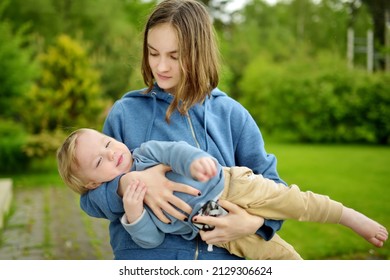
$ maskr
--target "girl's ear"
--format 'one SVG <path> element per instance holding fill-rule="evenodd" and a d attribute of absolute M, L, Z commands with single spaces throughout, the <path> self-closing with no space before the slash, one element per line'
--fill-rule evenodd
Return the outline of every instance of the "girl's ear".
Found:
<path fill-rule="evenodd" d="M 86 186 L 85 184 L 85 188 L 90 190 L 95 189 L 99 186 L 100 186 L 100 183 L 93 182 L 89 182 Z"/>

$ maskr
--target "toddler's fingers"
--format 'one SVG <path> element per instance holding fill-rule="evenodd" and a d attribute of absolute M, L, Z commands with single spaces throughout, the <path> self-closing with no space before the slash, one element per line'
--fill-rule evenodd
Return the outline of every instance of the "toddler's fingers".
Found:
<path fill-rule="evenodd" d="M 143 200 L 145 196 L 147 188 L 146 190 L 146 188 L 145 184 L 141 182 L 141 183 L 137 185 L 135 190 L 134 193 L 134 198 L 138 200 Z"/>
<path fill-rule="evenodd" d="M 140 186 L 140 182 L 138 180 L 136 181 L 132 181 L 128 186 L 125 191 L 123 196 L 126 197 L 130 198 L 134 197 L 136 193 L 138 194 L 141 189 L 139 186 Z M 137 191 L 138 189 L 138 193 Z"/>

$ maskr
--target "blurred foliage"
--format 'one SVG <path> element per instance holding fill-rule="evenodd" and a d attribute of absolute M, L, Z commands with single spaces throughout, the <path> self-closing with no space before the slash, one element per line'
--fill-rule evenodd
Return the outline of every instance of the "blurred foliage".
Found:
<path fill-rule="evenodd" d="M 17 119 L 19 107 L 14 102 L 24 97 L 25 92 L 28 91 L 37 75 L 38 72 L 37 65 L 33 58 L 34 50 L 33 46 L 29 42 L 30 38 L 27 33 L 29 29 L 27 25 L 20 25 L 17 29 L 13 30 L 12 22 L 8 21 L 1 21 L 1 17 L 4 7 L 4 3 L 0 3 L 0 86 L 0 117 L 13 119 Z"/>
<path fill-rule="evenodd" d="M 353 27 L 357 37 L 364 38 L 368 29 L 374 29 L 380 15 L 377 11 L 385 1 L 331 0 L 312 1 L 308 0 L 279 1 L 272 5 L 262 0 L 249 0 L 242 10 L 227 11 L 229 0 L 202 0 L 209 7 L 219 39 L 223 61 L 220 88 L 244 104 L 254 116 L 262 130 L 275 134 L 278 138 L 315 142 L 355 142 L 389 144 L 389 75 L 379 71 L 369 74 L 364 71 L 366 60 L 365 54 L 355 54 L 355 69 L 346 69 L 346 33 L 348 27 Z M 0 5 L 0 123 L 3 129 L 15 125 L 15 135 L 24 135 L 15 147 L 8 139 L 1 142 L 1 151 L 14 151 L 18 146 L 22 155 L 30 157 L 42 157 L 53 153 L 61 138 L 75 128 L 82 126 L 101 128 L 104 118 L 112 103 L 127 91 L 144 87 L 140 69 L 144 24 L 149 13 L 158 1 L 85 0 L 81 1 L 51 0 L 1 0 Z M 376 66 L 381 65 L 378 61 L 384 58 L 387 50 L 381 44 L 381 38 L 376 38 Z"/>
<path fill-rule="evenodd" d="M 38 134 L 30 134 L 26 140 L 22 150 L 24 154 L 30 158 L 39 159 L 50 157 L 55 155 L 57 150 L 60 146 L 64 140 L 67 135 L 65 131 L 57 129 L 57 130 L 49 132 L 47 131 L 43 131 Z"/>
<path fill-rule="evenodd" d="M 45 131 L 52 131 L 69 127 L 90 125 L 95 126 L 103 121 L 103 109 L 111 104 L 103 100 L 103 95 L 100 87 L 99 72 L 93 69 L 88 58 L 86 50 L 77 42 L 66 35 L 60 35 L 55 43 L 48 47 L 47 51 L 40 54 L 38 58 L 42 68 L 41 75 L 32 89 L 26 96 L 25 101 L 25 107 L 29 107 L 30 110 L 21 112 L 21 117 L 31 133 L 36 134 Z"/>
<path fill-rule="evenodd" d="M 372 75 L 360 70 L 351 71 L 346 68 L 345 62 L 333 53 L 325 52 L 312 57 L 303 54 L 283 63 L 277 63 L 265 54 L 257 56 L 248 66 L 240 83 L 240 89 L 247 94 L 238 99 L 249 109 L 264 131 L 275 134 L 280 138 L 303 142 L 334 142 L 351 143 L 356 142 L 367 143 L 390 144 L 390 96 L 389 91 L 390 73 L 383 73 Z"/>
<path fill-rule="evenodd" d="M 27 141 L 28 135 L 23 126 L 13 121 L 8 120 L 0 119 L 0 172 L 14 173 L 23 171 L 29 166 L 30 158 L 24 153 L 23 149 Z"/>
<path fill-rule="evenodd" d="M 100 127 L 104 119 L 105 108 L 109 108 L 110 102 L 104 99 L 101 91 L 98 71 L 92 68 L 85 49 L 77 42 L 73 40 L 67 35 L 60 35 L 54 45 L 49 46 L 47 51 L 40 54 L 38 58 L 42 68 L 41 76 L 36 83 L 30 92 L 26 95 L 24 107 L 29 109 L 20 112 L 20 116 L 31 135 L 26 147 L 26 151 L 29 156 L 45 156 L 49 153 L 53 152 L 62 142 L 57 139 L 63 139 L 64 135 L 58 132 L 69 130 L 69 128 L 84 127 L 92 127 L 96 128 Z"/>
<path fill-rule="evenodd" d="M 40 44 L 49 45 L 54 44 L 60 34 L 66 34 L 75 40 L 89 42 L 91 51 L 90 55 L 94 61 L 94 65 L 101 74 L 101 86 L 105 96 L 116 99 L 122 96 L 129 88 L 137 88 L 142 85 L 142 80 L 138 79 L 140 70 L 138 62 L 140 58 L 142 41 L 142 28 L 147 15 L 157 1 L 150 1 L 134 0 L 130 1 L 114 0 L 84 0 L 80 1 L 50 0 L 12 0 L 12 5 L 6 5 L 4 18 L 10 20 L 17 26 L 21 26 L 27 23 L 31 26 L 31 33 L 39 38 Z"/>

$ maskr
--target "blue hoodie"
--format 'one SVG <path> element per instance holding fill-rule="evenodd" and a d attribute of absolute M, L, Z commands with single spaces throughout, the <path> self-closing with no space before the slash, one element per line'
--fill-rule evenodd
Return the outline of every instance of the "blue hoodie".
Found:
<path fill-rule="evenodd" d="M 187 115 L 182 115 L 176 111 L 171 115 L 170 124 L 165 121 L 166 110 L 174 98 L 156 85 L 149 93 L 143 94 L 145 89 L 130 92 L 126 94 L 114 104 L 104 124 L 103 132 L 124 143 L 132 150 L 149 140 L 170 141 L 184 141 L 193 146 L 198 147 L 217 159 L 222 166 L 245 166 L 251 169 L 256 173 L 280 183 L 285 183 L 280 179 L 276 169 L 276 158 L 265 151 L 263 138 L 257 124 L 246 109 L 240 104 L 218 89 L 214 89 L 209 97 L 201 104 L 197 104 L 190 109 Z M 112 181 L 104 184 L 98 188 L 81 196 L 81 207 L 89 216 L 110 219 L 110 237 L 115 259 L 238 259 L 238 257 L 231 255 L 224 249 L 216 247 L 212 252 L 207 252 L 207 244 L 198 238 L 188 240 L 176 235 L 166 234 L 163 244 L 153 249 L 143 249 L 134 242 L 121 224 L 120 219 L 124 212 L 122 198 L 118 196 L 117 191 L 120 176 Z M 257 233 L 268 241 L 282 225 L 281 221 L 267 220 Z"/>

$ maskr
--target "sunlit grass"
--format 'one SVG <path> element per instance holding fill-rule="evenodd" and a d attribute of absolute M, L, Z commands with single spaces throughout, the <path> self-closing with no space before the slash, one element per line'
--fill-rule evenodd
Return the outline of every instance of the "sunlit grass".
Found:
<path fill-rule="evenodd" d="M 368 146 L 281 144 L 268 143 L 267 151 L 276 155 L 278 162 L 279 175 L 289 184 L 295 183 L 303 190 L 310 190 L 318 193 L 325 194 L 349 207 L 353 208 L 372 218 L 390 229 L 390 151 L 389 147 Z M 386 244 L 384 248 L 378 249 L 370 244 L 350 230 L 338 225 L 325 225 L 292 221 L 286 221 L 280 233 L 283 238 L 294 246 L 304 259 L 356 259 L 377 258 L 390 259 L 390 245 Z"/>

